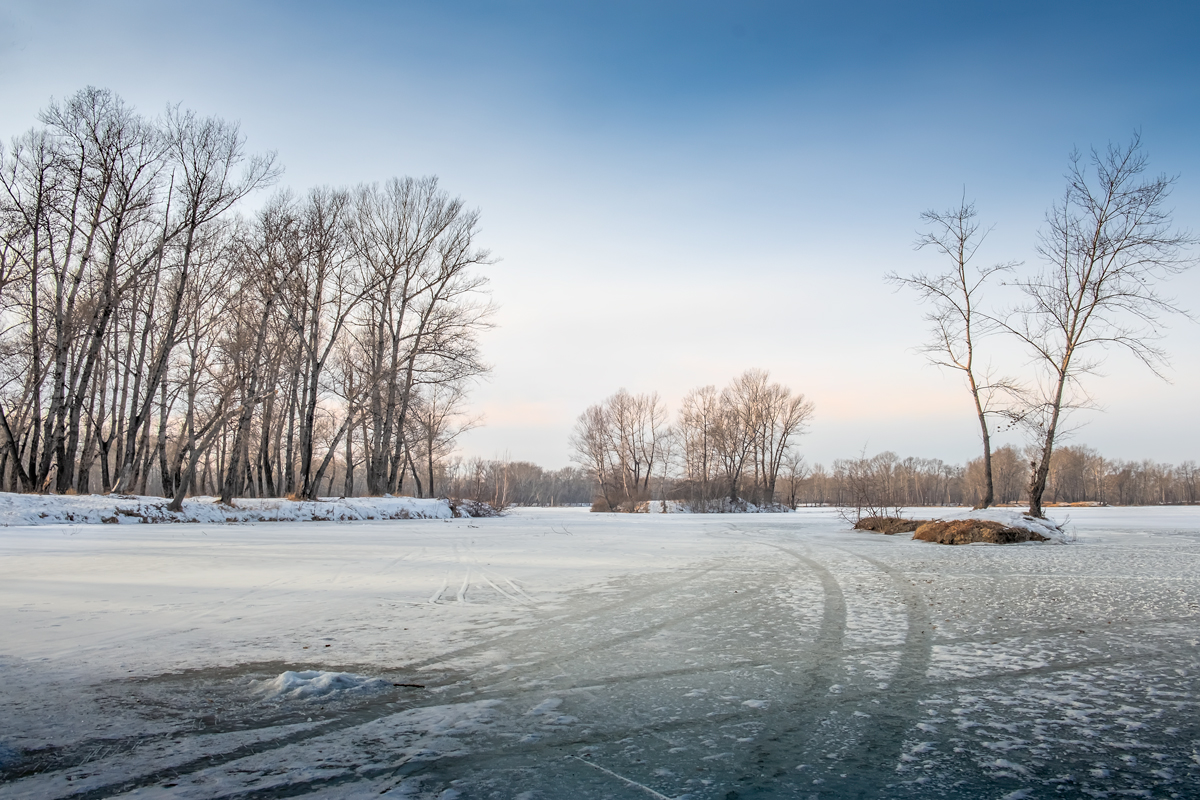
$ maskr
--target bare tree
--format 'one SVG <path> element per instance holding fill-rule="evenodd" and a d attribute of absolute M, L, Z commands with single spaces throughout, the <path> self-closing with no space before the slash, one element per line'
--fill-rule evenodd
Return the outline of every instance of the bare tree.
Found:
<path fill-rule="evenodd" d="M 736 503 L 739 499 L 738 487 L 746 464 L 754 447 L 755 437 L 753 411 L 755 386 L 753 382 L 742 379 L 736 379 L 721 392 L 719 422 L 716 428 L 716 451 L 725 483 L 725 493 L 730 503 Z"/>
<path fill-rule="evenodd" d="M 274 153 L 247 157 L 244 151 L 244 139 L 237 125 L 217 118 L 203 118 L 175 107 L 168 110 L 164 135 L 172 166 L 178 176 L 179 209 L 174 231 L 163 236 L 164 245 L 168 238 L 180 238 L 179 262 L 173 276 L 158 344 L 147 363 L 145 388 L 141 396 L 135 392 L 125 452 L 115 490 L 124 492 L 129 489 L 136 460 L 137 431 L 150 413 L 154 397 L 165 377 L 172 352 L 178 341 L 180 318 L 191 280 L 196 239 L 201 230 L 250 193 L 274 181 L 279 175 Z"/>
<path fill-rule="evenodd" d="M 840 485 L 839 501 L 842 506 L 839 513 L 845 520 L 854 523 L 870 517 L 897 518 L 902 516 L 903 495 L 900 489 L 897 472 L 899 458 L 894 452 L 886 451 L 867 458 L 865 445 L 856 458 L 835 460 L 833 467 L 834 478 Z"/>
<path fill-rule="evenodd" d="M 230 323 L 223 338 L 222 347 L 239 405 L 232 416 L 234 424 L 221 491 L 221 502 L 227 504 L 244 488 L 251 461 L 249 454 L 251 429 L 255 408 L 274 387 L 263 385 L 264 354 L 278 321 L 277 306 L 285 283 L 282 277 L 294 274 L 302 253 L 300 222 L 288 195 L 279 195 L 260 211 L 254 225 L 243 233 L 238 247 L 245 276 L 235 301 L 228 305 Z"/>
<path fill-rule="evenodd" d="M 978 507 L 986 508 L 992 504 L 994 497 L 990 435 L 988 424 L 991 401 L 999 391 L 1012 389 L 1011 381 L 979 380 L 976 357 L 979 338 L 993 328 L 990 318 L 979 311 L 984 285 L 997 273 L 1011 271 L 1015 263 L 999 263 L 977 268 L 971 264 L 988 231 L 981 232 L 974 203 L 967 203 L 964 196 L 958 207 L 942 212 L 928 210 L 920 217 L 930 228 L 917 239 L 915 249 L 931 248 L 949 259 L 951 266 L 947 271 L 934 274 L 920 273 L 904 276 L 891 272 L 886 279 L 899 286 L 913 289 L 930 308 L 925 317 L 931 326 L 932 338 L 922 349 L 930 363 L 962 372 L 971 395 L 981 432 L 985 491 Z"/>
<path fill-rule="evenodd" d="M 364 404 L 367 426 L 366 480 L 369 493 L 396 492 L 411 456 L 406 450 L 405 429 L 415 388 L 423 383 L 451 382 L 482 374 L 489 368 L 479 358 L 477 333 L 486 328 L 491 306 L 477 301 L 485 282 L 472 268 L 491 263 L 488 251 L 475 246 L 479 215 L 439 189 L 436 178 L 407 179 L 358 188 L 354 197 L 355 220 L 350 231 L 355 252 L 373 288 L 362 307 L 361 360 L 369 371 L 367 394 Z"/>
<path fill-rule="evenodd" d="M 1114 346 L 1126 350 L 1161 378 L 1168 359 L 1158 344 L 1163 316 L 1184 312 L 1173 299 L 1161 293 L 1158 284 L 1194 265 L 1188 247 L 1196 242 L 1192 234 L 1172 229 L 1170 210 L 1164 206 L 1175 179 L 1162 175 L 1145 179 L 1147 160 L 1138 134 L 1127 145 L 1092 151 L 1086 162 L 1077 151 L 1071 155 L 1064 195 L 1048 212 L 1038 249 L 1045 265 L 1037 276 L 1016 282 L 1027 301 L 1004 320 L 1004 327 L 1027 345 L 1041 373 L 1036 391 L 1018 418 L 1032 432 L 1037 449 L 1029 485 L 1029 513 L 1040 516 L 1056 438 L 1066 412 L 1088 402 L 1079 384 L 1080 377 L 1095 372 L 1102 361 L 1101 351 Z"/>
<path fill-rule="evenodd" d="M 761 503 L 770 504 L 775 502 L 776 482 L 785 458 L 796 437 L 804 433 L 814 412 L 814 405 L 801 394 L 793 394 L 789 388 L 777 383 L 767 383 L 769 376 L 765 370 L 750 370 L 740 380 L 758 383 L 755 392 L 756 408 L 752 416 L 754 420 L 756 489 Z"/>
<path fill-rule="evenodd" d="M 715 484 L 719 461 L 717 446 L 720 436 L 719 427 L 721 423 L 721 397 L 715 386 L 710 385 L 691 390 L 683 398 L 678 416 L 677 426 L 680 442 L 684 480 L 690 485 L 689 495 L 695 504 L 704 509 L 715 498 Z"/>
<path fill-rule="evenodd" d="M 802 483 L 812 474 L 812 470 L 808 467 L 803 456 L 795 448 L 789 448 L 785 453 L 783 461 L 783 477 L 787 490 L 788 496 L 787 505 L 794 510 L 797 508 L 799 495 Z"/>
<path fill-rule="evenodd" d="M 764 370 L 748 370 L 721 392 L 711 385 L 693 390 L 684 397 L 676 426 L 668 426 L 666 409 L 656 393 L 633 395 L 623 389 L 581 414 L 571 441 L 578 462 L 592 473 L 598 485 L 597 510 L 635 510 L 641 501 L 649 499 L 651 478 L 657 464 L 661 498 L 685 500 L 694 511 L 707 512 L 725 509 L 747 498 L 766 504 L 774 503 L 777 479 L 796 436 L 802 433 L 814 410 L 809 400 L 770 380 Z M 682 478 L 669 489 L 674 498 L 667 497 L 671 472 L 682 467 Z"/>
<path fill-rule="evenodd" d="M 299 211 L 305 243 L 302 256 L 295 264 L 295 271 L 284 279 L 281 302 L 300 347 L 302 358 L 296 363 L 301 377 L 299 402 L 299 497 L 313 499 L 320 481 L 314 469 L 314 432 L 316 415 L 323 385 L 323 376 L 343 332 L 356 308 L 370 290 L 372 285 L 364 280 L 352 257 L 347 229 L 350 200 L 348 192 L 315 188 Z M 349 427 L 353 414 L 347 412 L 345 426 Z M 352 397 L 346 401 L 352 405 L 358 398 Z M 321 472 L 329 465 L 327 457 Z"/>
<path fill-rule="evenodd" d="M 452 450 L 455 439 L 463 433 L 476 427 L 480 422 L 479 417 L 470 417 L 465 412 L 466 387 L 461 382 L 451 383 L 436 383 L 422 389 L 413 401 L 411 417 L 413 430 L 409 437 L 410 442 L 419 442 L 422 465 L 426 478 L 424 495 L 431 497 L 437 496 L 435 464 L 444 462 Z M 415 469 L 415 463 L 410 463 L 410 469 Z"/>
<path fill-rule="evenodd" d="M 670 434 L 665 407 L 656 393 L 634 395 L 622 388 L 602 403 L 586 410 L 577 421 L 571 442 L 578 462 L 591 471 L 597 482 L 604 510 L 634 510 L 639 502 L 648 498 L 654 469 L 665 457 Z"/>
<path fill-rule="evenodd" d="M 615 496 L 614 475 L 617 470 L 613 449 L 610 444 L 608 413 L 604 403 L 588 407 L 577 420 L 570 441 L 574 457 L 581 467 L 591 474 L 602 501 L 602 510 L 613 510 L 617 505 Z"/>

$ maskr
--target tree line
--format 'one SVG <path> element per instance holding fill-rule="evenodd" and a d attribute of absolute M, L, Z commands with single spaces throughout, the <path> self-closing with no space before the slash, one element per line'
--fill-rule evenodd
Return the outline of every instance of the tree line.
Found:
<path fill-rule="evenodd" d="M 812 403 L 787 387 L 770 381 L 768 372 L 752 368 L 720 390 L 711 385 L 691 390 L 684 398 L 672 424 L 665 405 L 656 393 L 634 395 L 623 389 L 583 412 L 576 422 L 571 441 L 575 459 L 591 476 L 596 489 L 595 510 L 633 511 L 650 498 L 657 484 L 659 498 L 680 499 L 695 510 L 710 511 L 745 502 L 760 504 L 775 504 L 779 477 L 785 468 L 800 463 L 795 440 L 804 432 L 814 410 Z"/>
<path fill-rule="evenodd" d="M 909 506 L 978 506 L 986 491 L 982 457 L 960 465 L 933 458 L 901 457 L 891 451 L 836 460 L 829 465 L 809 465 L 794 447 L 789 450 L 776 477 L 774 495 L 758 494 L 756 502 L 790 507 L 821 506 L 886 510 Z M 1175 465 L 1145 460 L 1108 459 L 1086 444 L 1055 448 L 1045 494 L 1047 504 L 1178 505 L 1200 503 L 1200 466 L 1191 460 Z M 451 497 L 488 503 L 494 507 L 603 505 L 603 494 L 591 471 L 572 466 L 550 471 L 532 462 L 453 458 L 439 464 L 438 481 Z M 1006 444 L 992 451 L 994 504 L 1026 504 L 1028 471 L 1038 452 Z M 710 498 L 708 504 L 682 461 L 675 459 L 664 481 L 652 480 L 648 493 L 624 508 L 628 511 L 640 506 L 655 510 L 654 500 L 679 500 L 699 510 L 722 510 L 728 507 L 724 497 Z M 754 487 L 751 480 L 742 487 Z"/>
<path fill-rule="evenodd" d="M 829 469 L 819 464 L 790 475 L 788 505 L 828 505 L 860 509 L 867 515 L 908 506 L 979 506 L 989 489 L 982 456 L 963 465 L 945 463 L 938 459 L 902 458 L 889 451 L 874 455 L 835 460 Z M 1194 504 L 1200 501 L 1200 468 L 1194 460 L 1175 465 L 1146 461 L 1109 460 L 1087 445 L 1056 447 L 1048 472 L 1045 503 L 1090 503 L 1120 505 L 1151 505 Z M 1035 444 L 1022 449 L 1007 444 L 992 452 L 992 491 L 994 504 L 1028 503 L 1028 473 L 1041 453 Z"/>
<path fill-rule="evenodd" d="M 445 486 L 450 497 L 486 503 L 499 510 L 511 505 L 544 507 L 585 505 L 593 502 L 594 488 L 591 478 L 584 470 L 570 466 L 555 470 L 547 470 L 532 462 L 474 458 L 466 460 L 455 458 L 444 463 L 444 478 L 440 484 Z"/>
<path fill-rule="evenodd" d="M 239 125 L 172 106 L 157 119 L 140 115 L 109 90 L 87 88 L 41 112 L 39 124 L 0 150 L 0 482 L 9 491 L 159 493 L 179 504 L 187 493 L 264 496 L 399 492 L 408 485 L 416 495 L 434 495 L 455 435 L 467 424 L 461 409 L 470 380 L 487 370 L 477 344 L 490 312 L 479 268 L 491 263 L 488 252 L 477 245 L 479 214 L 442 190 L 435 178 L 401 178 L 349 188 L 318 187 L 301 194 L 279 189 L 250 214 L 238 212 L 245 199 L 275 184 L 282 172 L 273 153 L 248 153 Z"/>

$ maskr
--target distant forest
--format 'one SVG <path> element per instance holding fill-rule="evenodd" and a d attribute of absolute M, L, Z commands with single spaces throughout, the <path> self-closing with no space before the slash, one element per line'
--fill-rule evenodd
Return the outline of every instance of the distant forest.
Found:
<path fill-rule="evenodd" d="M 935 459 L 900 457 L 889 451 L 872 456 L 835 460 L 830 467 L 793 461 L 781 472 L 772 501 L 794 508 L 805 506 L 853 506 L 865 496 L 878 506 L 976 506 L 984 492 L 982 458 L 962 466 Z M 1195 504 L 1200 501 L 1200 467 L 1193 460 L 1174 465 L 1150 461 L 1108 460 L 1090 446 L 1061 446 L 1054 454 L 1046 496 L 1049 504 L 1094 503 L 1117 505 Z M 598 487 L 590 474 L 573 466 L 549 471 L 533 463 L 477 459 L 447 461 L 444 482 L 452 496 L 502 505 L 544 506 L 593 504 L 598 498 Z M 1007 445 L 993 452 L 996 503 L 1025 504 L 1030 461 L 1034 454 Z M 687 499 L 690 495 L 687 478 L 671 477 L 652 481 L 647 498 Z"/>

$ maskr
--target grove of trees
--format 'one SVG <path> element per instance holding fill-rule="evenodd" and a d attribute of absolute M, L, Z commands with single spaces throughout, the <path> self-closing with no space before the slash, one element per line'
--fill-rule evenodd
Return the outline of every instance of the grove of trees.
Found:
<path fill-rule="evenodd" d="M 450 497 L 482 502 L 499 509 L 512 505 L 523 506 L 547 506 L 590 505 L 595 495 L 592 477 L 582 469 L 568 466 L 557 470 L 547 470 L 532 462 L 474 458 L 466 461 L 456 458 L 444 462 L 444 477 L 438 484 L 447 487 L 446 492 Z"/>
<path fill-rule="evenodd" d="M 466 423 L 461 407 L 469 381 L 487 370 L 477 344 L 490 312 L 480 271 L 491 259 L 476 243 L 479 215 L 440 188 L 435 178 L 396 178 L 377 184 L 262 195 L 281 175 L 273 153 L 249 153 L 237 124 L 172 107 L 157 119 L 139 115 L 109 90 L 87 88 L 41 112 L 39 124 L 0 151 L 0 484 L 7 490 L 51 492 L 158 492 L 179 502 L 188 493 L 261 496 L 372 493 L 437 494 L 453 438 Z M 257 192 L 258 208 L 239 211 Z"/>
<path fill-rule="evenodd" d="M 577 421 L 571 443 L 578 463 L 591 474 L 597 492 L 594 509 L 631 511 L 650 498 L 657 484 L 659 499 L 681 500 L 698 511 L 717 510 L 741 503 L 775 504 L 781 473 L 800 462 L 794 446 L 814 413 L 812 403 L 788 388 L 770 381 L 766 370 L 748 370 L 720 391 L 713 385 L 692 390 L 684 398 L 674 424 L 670 424 L 666 407 L 655 393 L 632 395 L 623 389 L 583 413 Z"/>

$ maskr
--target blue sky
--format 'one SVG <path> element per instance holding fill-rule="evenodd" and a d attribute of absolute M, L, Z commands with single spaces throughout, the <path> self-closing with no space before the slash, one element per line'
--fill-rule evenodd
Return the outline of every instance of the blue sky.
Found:
<path fill-rule="evenodd" d="M 724 382 L 747 367 L 762 367 L 817 402 L 817 420 L 805 444 L 811 461 L 825 461 L 863 448 L 963 461 L 977 450 L 969 400 L 955 378 L 922 365 L 920 311 L 881 282 L 885 271 L 937 268 L 931 256 L 910 250 L 922 209 L 952 205 L 965 189 L 994 228 L 985 256 L 1034 262 L 1035 232 L 1061 187 L 1068 151 L 1142 134 L 1153 168 L 1181 176 L 1173 199 L 1179 224 L 1195 228 L 1200 217 L 1200 13 L 1192 4 L 984 3 L 247 3 L 46 2 L 0 4 L 0 134 L 6 138 L 32 125 L 38 108 L 87 84 L 107 86 L 150 114 L 173 102 L 241 121 L 252 149 L 278 149 L 292 188 L 430 174 L 483 213 L 483 236 L 502 261 L 490 270 L 499 326 L 484 341 L 495 372 L 473 395 L 489 424 L 464 438 L 466 453 L 566 464 L 569 426 L 582 408 L 619 388 L 659 391 L 672 404 L 691 386 Z M 1165 385 L 1118 355 L 1091 388 L 1104 407 L 1076 437 L 1114 456 L 1179 461 L 1200 451 L 1200 326 L 1180 321 L 1172 326 L 1173 382 Z M 1200 276 L 1190 274 L 1172 287 L 1187 305 L 1200 309 Z M 1021 368 L 1011 345 L 996 341 L 995 358 Z"/>

